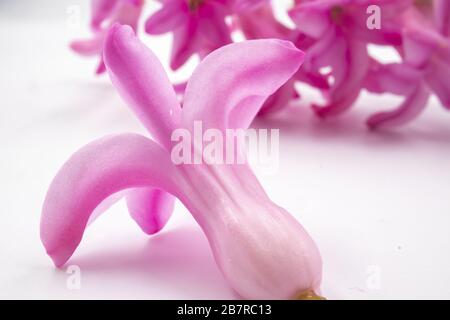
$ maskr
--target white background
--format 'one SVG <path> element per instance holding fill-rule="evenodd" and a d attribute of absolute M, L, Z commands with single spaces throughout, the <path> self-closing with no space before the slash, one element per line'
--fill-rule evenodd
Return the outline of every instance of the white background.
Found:
<path fill-rule="evenodd" d="M 178 203 L 173 218 L 160 234 L 150 237 L 144 235 L 129 217 L 124 203 L 118 203 L 89 227 L 80 246 L 68 264 L 81 267 L 81 290 L 69 290 L 66 285 L 68 275 L 65 269 L 55 269 L 39 241 L 39 223 L 41 206 L 49 183 L 60 166 L 77 149 L 90 141 L 110 133 L 137 132 L 146 134 L 141 125 L 116 94 L 107 77 L 93 76 L 97 61 L 76 56 L 66 47 L 70 40 L 87 34 L 88 2 L 68 1 L 0 1 L 0 215 L 0 298 L 118 298 L 231 299 L 236 298 L 217 269 L 204 236 L 183 206 Z M 323 295 L 331 299 L 450 298 L 450 115 L 433 99 L 425 113 L 411 125 L 388 132 L 372 133 L 365 130 L 364 119 L 372 112 L 394 106 L 400 100 L 387 96 L 378 97 L 364 95 L 352 111 L 339 119 L 323 122 L 314 117 L 305 102 L 295 106 L 278 119 L 257 121 L 256 126 L 281 128 L 279 169 L 276 174 L 259 176 L 268 193 L 276 203 L 286 208 L 308 229 L 320 248 L 324 261 Z M 167 65 L 170 37 L 144 37 L 146 42 Z M 68 22 L 68 7 L 80 4 L 82 22 L 79 27 Z M 188 67 L 172 79 L 188 74 Z M 155 6 L 147 6 L 146 14 Z"/>

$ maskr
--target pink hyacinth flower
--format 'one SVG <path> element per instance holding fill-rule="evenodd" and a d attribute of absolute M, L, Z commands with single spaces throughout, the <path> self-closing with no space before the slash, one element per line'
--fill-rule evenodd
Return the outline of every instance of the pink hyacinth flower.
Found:
<path fill-rule="evenodd" d="M 106 71 L 102 56 L 103 42 L 109 28 L 111 26 L 115 23 L 125 24 L 131 26 L 135 31 L 137 28 L 137 24 L 144 4 L 144 0 L 92 0 L 91 5 L 91 20 L 90 25 L 94 34 L 92 38 L 87 40 L 78 40 L 71 42 L 70 47 L 77 53 L 84 56 L 100 56 L 100 61 L 96 70 L 96 74 L 100 74 Z"/>
<path fill-rule="evenodd" d="M 202 58 L 212 51 L 231 42 L 230 30 L 225 21 L 225 18 L 229 13 L 230 8 L 226 5 L 228 1 L 220 0 L 167 0 L 162 2 L 162 8 L 147 19 L 145 26 L 146 32 L 153 35 L 163 34 L 169 32 L 173 32 L 173 45 L 171 54 L 170 67 L 175 70 L 181 67 L 192 55 L 197 54 Z"/>
<path fill-rule="evenodd" d="M 226 17 L 237 12 L 244 12 L 248 10 L 252 10 L 268 0 L 163 0 L 161 9 L 160 9 L 147 19 L 145 27 L 146 32 L 153 35 L 158 35 L 170 32 L 173 34 L 173 38 L 170 65 L 173 70 L 176 70 L 185 64 L 188 59 L 194 55 L 198 55 L 201 59 L 214 50 L 232 42 L 231 36 L 232 28 L 226 24 Z"/>
<path fill-rule="evenodd" d="M 425 108 L 430 96 L 434 93 L 445 108 L 450 109 L 450 84 L 448 80 L 450 72 L 450 40 L 448 36 L 448 18 L 450 14 L 450 6 L 448 1 L 424 2 L 410 8 L 400 17 L 403 25 L 403 44 L 400 52 L 404 61 L 400 64 L 374 65 L 366 85 L 369 91 L 379 93 L 388 92 L 405 96 L 405 99 L 401 105 L 392 111 L 377 113 L 368 119 L 367 124 L 372 129 L 398 126 L 408 123 L 419 115 Z"/>
<path fill-rule="evenodd" d="M 360 0 L 356 1 L 350 0 L 306 0 L 296 1 L 296 5 L 289 13 L 299 31 L 314 41 L 306 41 L 307 46 L 303 47 L 299 42 L 300 48 L 306 50 L 307 56 L 303 68 L 310 74 L 317 74 L 322 70 L 329 69 L 325 75 L 331 87 L 322 91 L 328 103 L 324 106 L 313 105 L 314 110 L 319 116 L 324 117 L 339 115 L 351 107 L 358 97 L 360 92 L 363 88 L 371 63 L 367 48 L 367 43 L 374 43 L 386 45 L 401 45 L 400 27 L 395 23 L 396 14 L 409 4 L 407 0 L 392 1 L 382 0 Z M 367 8 L 371 5 L 377 5 L 382 9 L 381 29 L 370 30 L 367 26 Z"/>
<path fill-rule="evenodd" d="M 273 9 L 270 4 L 262 4 L 252 10 L 244 11 L 236 15 L 237 25 L 247 39 L 255 39 L 276 38 L 295 42 L 296 44 L 300 44 L 304 47 L 305 41 L 301 41 L 305 37 L 296 30 L 292 30 L 284 26 L 275 18 Z M 318 73 L 305 70 L 305 68 L 300 68 L 296 74 L 271 96 L 266 100 L 258 115 L 269 115 L 277 112 L 283 109 L 293 100 L 300 97 L 295 87 L 296 81 L 302 81 L 321 89 L 328 89 L 329 86 L 325 78 Z"/>
<path fill-rule="evenodd" d="M 192 129 L 194 121 L 202 121 L 204 128 L 215 128 L 224 133 L 227 128 L 247 128 L 266 98 L 272 94 L 296 72 L 303 60 L 304 54 L 289 42 L 278 40 L 256 40 L 227 45 L 208 55 L 195 70 L 186 87 L 182 109 L 169 79 L 155 55 L 137 39 L 130 27 L 114 25 L 105 39 L 104 58 L 107 70 L 115 87 L 153 136 L 155 141 L 136 134 L 124 134 L 106 137 L 88 144 L 73 155 L 57 174 L 48 190 L 43 209 L 41 224 L 41 239 L 47 251 L 57 266 L 63 265 L 70 257 L 80 242 L 88 221 L 100 203 L 115 193 L 127 190 L 131 215 L 144 231 L 153 232 L 162 228 L 170 215 L 172 207 L 166 203 L 175 196 L 187 207 L 206 235 L 218 266 L 232 287 L 241 297 L 256 299 L 314 298 L 319 293 L 322 265 L 318 249 L 303 227 L 286 211 L 271 201 L 247 164 L 174 164 L 171 160 L 171 150 L 174 144 L 170 137 L 175 128 Z"/>

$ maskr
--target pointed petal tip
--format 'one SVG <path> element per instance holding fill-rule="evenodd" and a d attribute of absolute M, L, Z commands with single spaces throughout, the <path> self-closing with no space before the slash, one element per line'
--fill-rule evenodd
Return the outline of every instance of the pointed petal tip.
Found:
<path fill-rule="evenodd" d="M 53 262 L 56 268 L 60 269 L 61 268 L 64 266 L 68 259 L 68 258 L 57 256 L 59 255 L 50 255 L 49 253 L 49 255 Z"/>
<path fill-rule="evenodd" d="M 92 48 L 88 48 L 87 45 L 87 41 L 81 40 L 74 40 L 76 41 L 72 41 L 69 45 L 69 48 L 74 52 L 80 55 L 86 56 L 92 54 Z"/>
<path fill-rule="evenodd" d="M 105 70 L 109 70 L 112 62 L 117 59 L 121 52 L 126 52 L 125 47 L 135 36 L 135 32 L 130 26 L 126 25 L 122 25 L 118 23 L 114 23 L 109 29 L 103 44 L 103 59 L 105 66 Z"/>
<path fill-rule="evenodd" d="M 123 25 L 119 23 L 115 23 L 109 28 L 105 42 L 105 46 L 108 41 L 109 41 L 117 39 L 121 39 L 122 37 L 131 36 L 135 36 L 135 33 L 132 27 L 128 25 Z"/>
<path fill-rule="evenodd" d="M 101 61 L 98 66 L 95 72 L 96 75 L 99 76 L 105 73 L 106 72 L 106 68 L 104 63 L 105 62 Z"/>
<path fill-rule="evenodd" d="M 274 38 L 274 39 L 270 40 L 272 41 L 279 44 L 279 45 L 284 47 L 290 50 L 292 50 L 303 53 L 303 52 L 294 45 L 291 41 L 279 39 Z"/>
<path fill-rule="evenodd" d="M 46 253 L 51 259 L 55 267 L 59 268 L 63 267 L 66 262 L 70 257 L 72 253 L 66 254 L 68 253 L 64 254 L 61 249 L 62 247 L 58 248 L 54 243 L 52 239 L 51 231 L 47 222 L 41 218 L 40 227 L 40 239 L 42 244 L 45 249 Z M 45 208 L 41 215 L 41 217 L 45 215 L 46 211 Z M 44 208 L 46 207 L 44 203 Z"/>
<path fill-rule="evenodd" d="M 41 218 L 45 216 L 49 213 L 44 202 L 44 209 L 41 215 L 40 230 L 40 236 L 41 242 L 47 254 L 51 259 L 53 263 L 56 268 L 62 268 L 72 255 L 74 251 L 73 244 L 68 244 L 65 240 L 55 241 L 54 236 L 54 230 L 52 224 L 53 223 L 49 223 L 48 219 Z M 59 245 L 62 243 L 66 243 L 68 245 Z"/>
<path fill-rule="evenodd" d="M 170 68 L 172 71 L 176 71 L 182 67 L 184 63 L 184 61 L 180 61 L 179 59 L 175 58 L 174 58 L 170 60 L 169 64 Z"/>
<path fill-rule="evenodd" d="M 291 41 L 277 39 L 273 39 L 270 41 L 272 41 L 281 47 L 285 50 L 287 54 L 290 54 L 290 58 L 298 59 L 299 63 L 303 63 L 306 53 L 301 50 L 294 45 Z"/>
<path fill-rule="evenodd" d="M 156 141 L 169 149 L 170 139 L 173 129 L 177 127 L 177 120 L 180 115 L 181 109 L 175 92 L 164 68 L 156 55 L 137 37 L 131 27 L 114 24 L 108 32 L 105 41 L 103 51 L 103 59 L 108 73 L 113 85 L 121 97 L 132 109 L 150 132 Z"/>
<path fill-rule="evenodd" d="M 44 242 L 44 237 L 41 236 L 41 240 L 44 245 L 47 254 L 51 259 L 53 263 L 56 268 L 62 268 L 69 259 L 71 255 L 71 253 L 63 252 L 60 250 L 51 249 L 47 247 L 45 240 Z"/>
<path fill-rule="evenodd" d="M 116 45 L 125 39 L 133 37 L 135 37 L 135 33 L 133 29 L 133 28 L 128 25 L 123 25 L 119 23 L 115 23 L 108 30 L 106 38 L 104 42 L 104 51 L 105 51 L 113 45 Z"/>
<path fill-rule="evenodd" d="M 371 116 L 366 120 L 366 124 L 367 128 L 371 131 L 380 131 L 387 128 L 393 128 L 397 126 L 393 123 L 390 123 L 390 119 L 387 113 L 381 112 Z"/>
<path fill-rule="evenodd" d="M 46 195 L 41 213 L 40 230 L 40 239 L 47 253 L 53 261 L 56 267 L 61 267 L 68 261 L 81 241 L 88 222 L 95 210 L 105 199 L 124 190 L 152 186 L 156 186 L 162 190 L 170 190 L 175 193 L 176 186 L 172 181 L 174 167 L 168 152 L 159 145 L 146 137 L 134 133 L 108 136 L 90 143 L 75 153 L 61 168 L 51 183 Z M 169 218 L 171 211 L 167 210 L 164 216 Z"/>
<path fill-rule="evenodd" d="M 73 41 L 69 43 L 69 47 L 72 51 L 77 52 L 79 51 L 77 51 L 78 47 L 78 41 Z"/>
<path fill-rule="evenodd" d="M 158 35 L 159 33 L 154 31 L 154 25 L 153 21 L 150 16 L 150 18 L 145 21 L 144 28 L 145 33 L 149 34 L 150 35 Z"/>

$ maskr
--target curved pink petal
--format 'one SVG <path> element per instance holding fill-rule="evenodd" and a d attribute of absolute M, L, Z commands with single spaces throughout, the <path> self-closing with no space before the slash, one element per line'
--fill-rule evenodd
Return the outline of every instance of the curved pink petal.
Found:
<path fill-rule="evenodd" d="M 101 24 L 108 18 L 110 17 L 116 6 L 121 0 L 91 0 L 91 27 L 95 30 L 101 29 Z"/>
<path fill-rule="evenodd" d="M 272 6 L 268 3 L 267 5 L 259 6 L 254 9 L 239 13 L 238 18 L 238 26 L 242 31 L 247 39 L 277 38 L 287 40 L 291 39 L 296 32 L 286 27 L 275 18 Z M 264 21 L 264 23 L 260 22 Z"/>
<path fill-rule="evenodd" d="M 200 64 L 193 73 L 186 87 L 183 108 L 183 124 L 189 128 L 197 120 L 202 120 L 205 128 L 216 128 L 220 129 L 241 127 L 246 128 L 252 120 L 265 100 L 287 81 L 298 69 L 303 61 L 304 53 L 298 49 L 290 42 L 272 39 L 268 40 L 252 40 L 228 45 L 221 48 L 208 55 Z"/>
<path fill-rule="evenodd" d="M 318 41 L 314 43 L 306 49 L 307 55 L 306 55 L 304 64 L 302 67 L 306 72 L 311 73 L 317 73 L 321 68 L 330 66 L 332 62 L 336 63 L 338 68 L 341 65 L 337 64 L 345 59 L 345 52 L 347 48 L 346 43 L 344 37 L 337 34 L 337 30 L 334 28 Z M 341 63 L 342 67 L 345 67 L 345 64 Z"/>
<path fill-rule="evenodd" d="M 227 14 L 226 9 L 222 6 L 212 2 L 207 5 L 200 6 L 197 13 L 200 33 L 202 37 L 206 47 L 210 49 L 211 51 L 231 42 L 232 42 L 230 34 L 231 34 L 231 30 L 225 22 L 225 18 Z"/>
<path fill-rule="evenodd" d="M 100 59 L 100 61 L 98 65 L 96 70 L 96 74 L 98 75 L 102 74 L 106 72 L 106 67 L 103 60 L 104 59 Z"/>
<path fill-rule="evenodd" d="M 99 35 L 94 37 L 95 38 L 84 40 L 76 40 L 70 43 L 70 48 L 77 53 L 84 56 L 92 56 L 100 54 L 102 51 L 103 40 L 104 38 L 100 33 Z"/>
<path fill-rule="evenodd" d="M 427 44 L 415 34 L 406 33 L 403 39 L 404 61 L 409 64 L 418 68 L 422 68 L 428 62 L 431 57 L 433 53 L 434 49 L 433 47 Z"/>
<path fill-rule="evenodd" d="M 156 233 L 164 227 L 171 215 L 174 207 L 175 197 L 165 191 L 149 187 L 147 188 L 140 188 L 132 191 L 127 197 L 127 205 L 131 215 L 145 233 L 150 234 Z"/>
<path fill-rule="evenodd" d="M 292 78 L 283 85 L 272 95 L 265 101 L 259 112 L 259 115 L 266 115 L 278 112 L 279 111 L 288 105 L 290 101 L 297 97 L 298 94 L 295 88 L 295 80 L 296 79 Z"/>
<path fill-rule="evenodd" d="M 312 72 L 307 72 L 301 68 L 297 73 L 295 76 L 296 79 L 302 82 L 304 82 L 318 89 L 322 90 L 326 90 L 330 89 L 330 85 L 326 77 L 318 73 Z"/>
<path fill-rule="evenodd" d="M 192 55 L 196 53 L 199 41 L 197 36 L 198 28 L 198 22 L 190 18 L 187 23 L 183 26 L 174 30 L 173 34 L 173 38 L 171 54 L 170 61 L 170 66 L 172 70 L 176 70 L 183 66 Z"/>
<path fill-rule="evenodd" d="M 450 83 L 449 79 L 450 75 L 450 60 L 447 56 L 446 60 L 435 57 L 428 67 L 425 78 L 429 87 L 430 87 L 439 99 L 445 108 L 450 109 Z"/>
<path fill-rule="evenodd" d="M 90 216 L 88 221 L 87 226 L 91 225 L 93 222 L 105 212 L 122 199 L 123 199 L 127 192 L 131 192 L 133 190 L 125 190 L 113 194 L 103 200 L 102 201 L 93 211 Z"/>
<path fill-rule="evenodd" d="M 374 62 L 365 80 L 364 86 L 368 91 L 380 94 L 388 92 L 399 95 L 409 95 L 414 88 L 416 87 L 418 82 L 422 79 L 423 72 L 406 64 L 385 64 L 385 65 Z"/>
<path fill-rule="evenodd" d="M 115 23 L 119 23 L 124 25 L 128 25 L 134 29 L 132 30 L 137 30 L 139 20 L 144 4 L 144 0 L 121 0 L 121 4 L 115 11 L 113 16 L 112 16 L 108 27 L 112 26 Z"/>
<path fill-rule="evenodd" d="M 329 11 L 316 8 L 313 3 L 313 6 L 304 5 L 300 5 L 296 7 L 289 11 L 289 15 L 294 22 L 296 23 L 297 29 L 309 36 L 317 39 L 325 35 L 326 31 L 331 27 L 332 23 Z"/>
<path fill-rule="evenodd" d="M 167 152 L 157 144 L 142 136 L 135 134 L 124 134 L 107 137 L 93 142 L 87 145 L 74 154 L 62 167 L 52 182 L 46 196 L 41 217 L 41 239 L 47 251 L 57 266 L 63 265 L 70 257 L 80 242 L 89 218 L 96 207 L 105 199 L 115 193 L 125 189 L 152 186 L 172 192 L 175 188 L 174 179 L 175 169 Z"/>
<path fill-rule="evenodd" d="M 145 24 L 145 30 L 148 34 L 157 35 L 166 33 L 172 31 L 183 24 L 187 23 L 189 12 L 187 2 L 183 1 L 166 1 L 163 5 L 163 7 L 148 18 Z"/>
<path fill-rule="evenodd" d="M 88 226 L 92 223 L 102 214 L 119 201 L 125 197 L 130 215 L 144 232 L 148 234 L 155 234 L 163 228 L 169 219 L 173 211 L 175 200 L 176 198 L 170 194 L 162 190 L 152 187 L 146 187 L 121 191 L 113 194 L 102 201 L 95 209 L 90 216 L 88 222 Z"/>
<path fill-rule="evenodd" d="M 450 34 L 450 1 L 446 0 L 435 0 L 433 8 L 434 8 L 434 12 L 435 16 L 436 26 L 439 32 L 443 35 L 448 37 Z"/>
<path fill-rule="evenodd" d="M 325 117 L 338 115 L 349 109 L 357 99 L 362 88 L 370 66 L 371 61 L 367 52 L 366 44 L 358 41 L 347 41 L 347 49 L 344 56 L 336 59 L 336 57 L 330 57 L 330 64 L 333 70 L 332 73 L 335 78 L 335 82 L 331 88 L 327 97 L 329 101 L 326 106 L 322 107 L 314 105 L 313 108 L 317 115 L 321 117 Z M 334 54 L 331 50 L 328 54 Z"/>
<path fill-rule="evenodd" d="M 178 124 L 181 109 L 171 83 L 158 59 L 135 35 L 131 27 L 116 24 L 109 31 L 104 44 L 104 61 L 112 82 L 122 97 L 134 111 L 157 141 L 167 148 L 170 144 L 170 137 L 172 132 Z"/>
<path fill-rule="evenodd" d="M 428 89 L 423 85 L 419 84 L 411 94 L 406 99 L 401 106 L 396 109 L 392 111 L 386 112 L 381 112 L 376 114 L 372 116 L 367 120 L 367 124 L 369 128 L 374 129 L 392 127 L 403 125 L 409 122 L 418 116 L 426 106 L 430 93 Z"/>

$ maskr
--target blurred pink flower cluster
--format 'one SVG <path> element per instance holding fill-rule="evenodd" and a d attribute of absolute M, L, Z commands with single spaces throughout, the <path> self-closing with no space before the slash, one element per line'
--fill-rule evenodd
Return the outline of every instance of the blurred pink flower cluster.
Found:
<path fill-rule="evenodd" d="M 376 113 L 368 119 L 367 123 L 370 128 L 398 126 L 407 123 L 416 117 L 425 107 L 431 95 L 435 94 L 445 108 L 450 109 L 450 85 L 446 78 L 450 71 L 450 0 L 295 0 L 287 13 L 296 28 L 290 28 L 281 23 L 276 17 L 273 3 L 268 0 L 158 0 L 162 7 L 145 20 L 145 32 L 152 35 L 171 33 L 173 37 L 170 61 L 170 66 L 174 71 L 183 66 L 191 56 L 196 55 L 201 59 L 214 50 L 233 41 L 233 33 L 241 33 L 247 39 L 277 38 L 294 42 L 298 48 L 306 52 L 306 60 L 300 70 L 273 95 L 267 99 L 259 114 L 271 114 L 283 109 L 292 100 L 300 97 L 295 86 L 296 82 L 303 82 L 321 91 L 326 103 L 322 105 L 312 104 L 317 115 L 324 118 L 340 115 L 353 106 L 363 89 L 375 94 L 390 93 L 404 97 L 403 102 L 392 111 Z M 136 29 L 143 4 L 143 0 L 93 0 L 91 26 L 95 34 L 93 39 L 88 41 L 77 41 L 72 44 L 73 49 L 82 54 L 101 54 L 101 46 L 106 30 L 115 22 L 127 24 Z M 383 64 L 368 53 L 368 44 L 393 47 L 399 54 L 402 62 Z M 104 72 L 104 67 L 101 61 L 97 73 Z M 185 88 L 181 86 L 176 86 L 179 91 Z"/>

